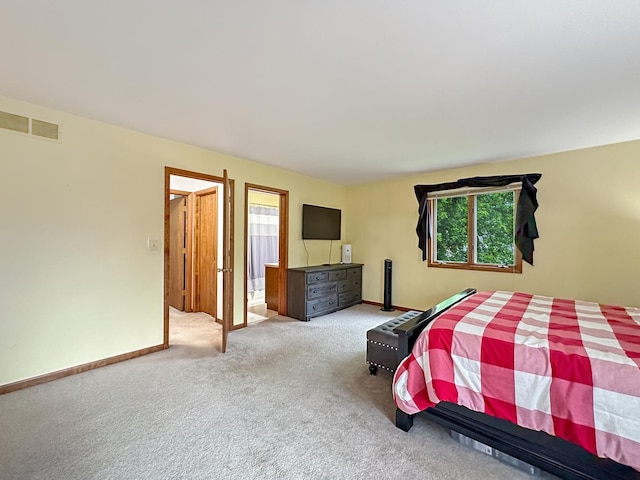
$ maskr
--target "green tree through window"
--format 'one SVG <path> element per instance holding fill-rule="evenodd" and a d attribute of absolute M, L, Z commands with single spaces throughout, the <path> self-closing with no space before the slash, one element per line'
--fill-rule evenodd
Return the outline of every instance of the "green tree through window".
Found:
<path fill-rule="evenodd" d="M 432 232 L 429 265 L 446 267 L 521 272 L 521 258 L 516 252 L 514 241 L 515 237 L 514 227 L 515 209 L 515 191 L 505 191 L 430 199 L 431 219 L 430 227 Z"/>
<path fill-rule="evenodd" d="M 436 234 L 437 260 L 452 262 L 468 262 L 468 197 L 464 197 L 454 197 L 438 199 L 436 211 Z"/>
<path fill-rule="evenodd" d="M 515 260 L 514 253 L 514 192 L 501 192 L 499 193 L 476 195 L 476 262 L 484 264 L 513 265 Z"/>

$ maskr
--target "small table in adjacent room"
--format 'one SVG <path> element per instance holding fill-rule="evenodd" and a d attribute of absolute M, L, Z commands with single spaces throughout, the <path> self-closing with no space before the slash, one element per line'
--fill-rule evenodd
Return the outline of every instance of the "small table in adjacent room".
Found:
<path fill-rule="evenodd" d="M 277 312 L 279 309 L 279 284 L 278 280 L 279 264 L 275 263 L 270 264 L 265 264 L 265 301 L 267 305 L 267 309 L 272 310 Z"/>

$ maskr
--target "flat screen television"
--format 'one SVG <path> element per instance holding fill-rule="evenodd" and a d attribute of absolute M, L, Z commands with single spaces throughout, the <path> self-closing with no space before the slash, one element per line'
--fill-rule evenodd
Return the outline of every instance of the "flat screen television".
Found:
<path fill-rule="evenodd" d="M 341 230 L 341 210 L 332 208 L 303 204 L 302 219 L 302 239 L 329 240 L 340 240 Z"/>

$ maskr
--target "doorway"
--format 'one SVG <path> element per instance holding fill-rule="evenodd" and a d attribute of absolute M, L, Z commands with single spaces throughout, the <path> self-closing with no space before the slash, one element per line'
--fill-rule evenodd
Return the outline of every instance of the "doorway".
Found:
<path fill-rule="evenodd" d="M 226 348 L 226 337 L 232 324 L 232 275 L 233 243 L 225 240 L 224 234 L 232 228 L 232 181 L 228 182 L 225 189 L 226 170 L 224 178 L 165 167 L 165 227 L 164 346 L 181 344 L 220 345 L 223 352 Z M 207 338 L 194 338 L 193 333 L 197 324 L 199 335 Z"/>
<path fill-rule="evenodd" d="M 245 313 L 243 326 L 264 320 L 278 314 L 287 315 L 287 292 L 286 273 L 288 265 L 288 191 L 252 184 L 245 184 Z"/>

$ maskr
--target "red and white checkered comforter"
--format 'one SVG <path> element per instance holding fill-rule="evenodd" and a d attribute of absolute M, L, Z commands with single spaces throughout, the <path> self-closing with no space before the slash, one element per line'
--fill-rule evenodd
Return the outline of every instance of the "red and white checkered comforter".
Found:
<path fill-rule="evenodd" d="M 442 401 L 448 401 L 510 421 L 526 428 L 543 431 L 580 445 L 595 455 L 606 457 L 640 470 L 640 308 L 629 308 L 510 292 L 478 292 L 447 311 L 430 324 L 419 337 L 410 355 L 401 363 L 394 376 L 393 393 L 398 408 L 409 414 L 417 413 Z"/>

